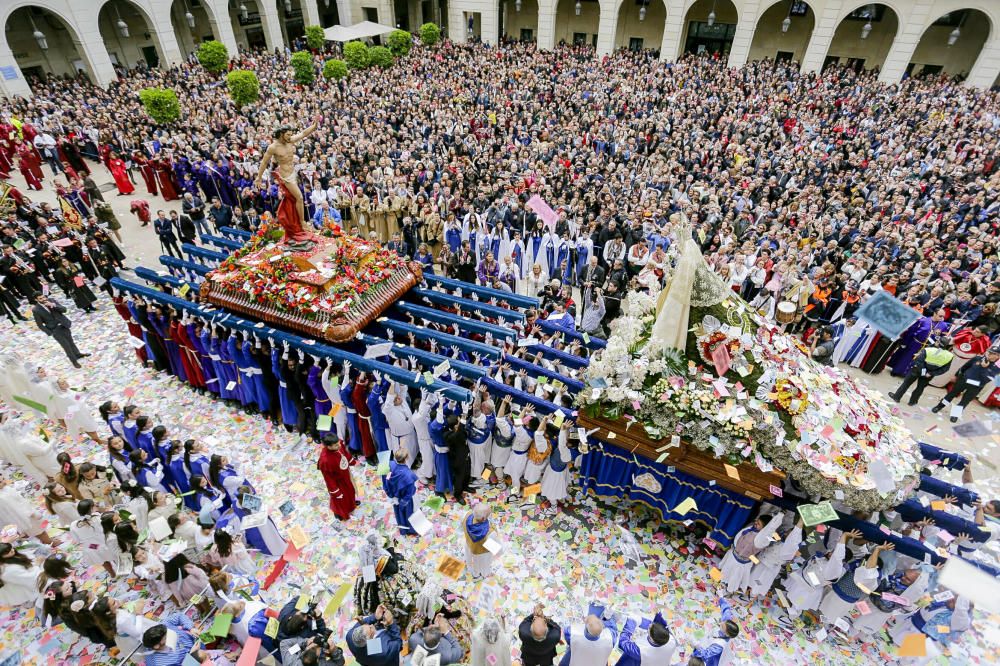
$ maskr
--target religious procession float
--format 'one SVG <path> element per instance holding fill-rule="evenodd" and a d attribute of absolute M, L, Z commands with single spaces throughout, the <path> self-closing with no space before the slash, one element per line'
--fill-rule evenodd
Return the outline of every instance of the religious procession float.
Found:
<path fill-rule="evenodd" d="M 678 257 L 667 287 L 658 296 L 631 292 L 623 302 L 622 315 L 612 323 L 607 347 L 593 356 L 587 372 L 587 388 L 579 395 L 580 421 L 602 444 L 608 467 L 627 462 L 631 479 L 615 481 L 597 465 L 581 470 L 596 480 L 590 486 L 597 494 L 620 494 L 615 489 L 630 485 L 629 496 L 672 512 L 676 505 L 661 502 L 665 485 L 678 484 L 701 489 L 703 498 L 723 492 L 736 507 L 748 506 L 736 493 L 756 501 L 781 496 L 784 477 L 790 476 L 804 496 L 833 500 L 853 510 L 865 512 L 890 508 L 904 500 L 919 485 L 920 447 L 884 399 L 843 372 L 814 362 L 799 340 L 783 333 L 773 322 L 766 321 L 709 269 L 688 229 L 678 228 Z M 713 524 L 726 535 L 725 518 Z"/>

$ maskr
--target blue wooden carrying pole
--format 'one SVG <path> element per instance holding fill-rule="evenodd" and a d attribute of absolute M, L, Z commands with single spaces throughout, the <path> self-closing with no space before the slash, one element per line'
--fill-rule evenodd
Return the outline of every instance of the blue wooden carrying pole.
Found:
<path fill-rule="evenodd" d="M 515 340 L 518 336 L 514 331 L 508 328 L 483 322 L 459 315 L 445 313 L 435 309 L 404 302 L 397 302 L 394 307 L 405 314 L 410 314 L 419 319 L 424 319 L 448 326 L 457 325 L 459 329 L 469 333 L 478 333 L 482 335 L 490 334 L 496 339 L 502 339 Z"/>
<path fill-rule="evenodd" d="M 181 244 L 181 250 L 188 255 L 189 261 L 193 258 L 199 259 L 206 262 L 210 262 L 213 266 L 223 261 L 227 258 L 227 254 L 217 251 L 211 250 L 187 243 Z"/>
<path fill-rule="evenodd" d="M 496 360 L 501 356 L 501 351 L 493 346 L 427 328 L 388 318 L 381 318 L 376 322 L 384 328 L 391 330 L 398 336 L 405 336 L 412 332 L 417 339 L 426 340 L 433 340 L 442 347 L 456 346 L 460 349 L 469 353 L 477 353 L 484 357 Z"/>
<path fill-rule="evenodd" d="M 200 236 L 203 243 L 214 245 L 222 252 L 228 255 L 232 251 L 240 249 L 243 245 L 243 241 L 238 241 L 214 235 L 205 234 Z"/>
<path fill-rule="evenodd" d="M 188 282 L 172 275 L 163 275 L 145 267 L 139 267 L 133 269 L 136 276 L 147 282 L 151 282 L 157 284 L 174 288 L 178 288 Z"/>
<path fill-rule="evenodd" d="M 368 372 L 379 372 L 397 382 L 417 388 L 424 388 L 460 402 L 470 402 L 473 395 L 466 389 L 437 380 L 430 384 L 416 379 L 414 374 L 387 363 L 342 350 L 338 348 L 245 319 L 231 313 L 216 309 L 208 310 L 199 304 L 141 285 L 117 277 L 110 280 L 110 286 L 120 291 L 140 296 L 144 299 L 172 307 L 177 311 L 184 311 L 221 327 L 289 343 L 289 348 L 294 348 L 308 354 L 338 362 L 349 361 L 355 368 Z"/>
<path fill-rule="evenodd" d="M 593 350 L 602 349 L 607 346 L 607 342 L 603 339 L 587 335 L 585 340 L 585 334 L 568 330 L 540 318 L 535 321 L 541 328 L 552 333 L 561 333 L 565 336 L 564 339 L 580 340 L 583 345 Z"/>
<path fill-rule="evenodd" d="M 468 282 L 436 275 L 425 274 L 424 279 L 430 285 L 438 285 L 450 291 L 461 289 L 464 296 L 475 292 L 480 301 L 488 301 L 492 298 L 509 303 L 513 306 L 526 309 L 539 307 L 539 300 L 535 297 L 513 294 L 505 291 L 477 285 Z"/>
<path fill-rule="evenodd" d="M 200 282 L 202 278 L 210 272 L 212 268 L 208 266 L 172 257 L 168 255 L 161 255 L 159 258 L 160 263 L 176 276 L 178 273 L 185 274 L 194 281 Z"/>
<path fill-rule="evenodd" d="M 236 241 L 242 241 L 244 242 L 251 239 L 253 233 L 233 227 L 220 227 L 218 232 L 229 238 Z M 244 243 L 240 242 L 241 246 Z"/>
<path fill-rule="evenodd" d="M 412 356 L 426 368 L 432 368 L 440 365 L 443 361 L 448 360 L 451 367 L 459 374 L 470 379 L 475 380 L 480 378 L 487 374 L 487 370 L 479 366 L 448 358 L 444 356 L 409 346 L 396 343 L 390 353 L 396 359 L 406 360 Z M 363 333 L 359 333 L 356 339 L 367 345 L 373 345 L 382 344 L 391 341 Z"/>
<path fill-rule="evenodd" d="M 525 320 L 524 314 L 518 311 L 496 306 L 480 301 L 457 297 L 451 294 L 427 289 L 415 288 L 406 294 L 420 300 L 426 299 L 433 304 L 458 307 L 464 313 L 472 313 L 479 311 L 485 316 L 504 320 L 510 322 L 521 322 Z"/>

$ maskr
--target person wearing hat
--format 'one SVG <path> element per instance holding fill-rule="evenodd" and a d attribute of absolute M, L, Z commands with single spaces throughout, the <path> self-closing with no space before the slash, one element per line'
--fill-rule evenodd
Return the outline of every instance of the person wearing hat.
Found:
<path fill-rule="evenodd" d="M 909 371 L 898 388 L 888 395 L 896 402 L 900 402 L 912 384 L 916 382 L 916 387 L 911 394 L 907 405 L 912 406 L 917 404 L 925 387 L 931 382 L 933 378 L 949 371 L 955 356 L 951 350 L 952 344 L 948 338 L 943 338 L 936 344 L 926 346 L 918 353 L 911 366 Z"/>
<path fill-rule="evenodd" d="M 951 423 L 957 422 L 961 418 L 964 408 L 978 396 L 984 385 L 991 382 L 1000 372 L 996 362 L 1000 361 L 1000 350 L 996 346 L 989 348 L 986 353 L 969 360 L 959 371 L 954 384 L 952 388 L 931 411 L 937 413 L 961 396 L 958 404 L 951 407 L 950 418 Z"/>

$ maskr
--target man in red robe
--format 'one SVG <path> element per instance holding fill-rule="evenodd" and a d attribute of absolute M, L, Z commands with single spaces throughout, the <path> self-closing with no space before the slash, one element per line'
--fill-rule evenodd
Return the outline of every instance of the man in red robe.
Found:
<path fill-rule="evenodd" d="M 30 144 L 25 142 L 20 142 L 17 147 L 17 153 L 19 160 L 19 168 L 27 183 L 29 189 L 43 190 L 42 184 L 43 174 L 41 170 L 41 159 L 34 147 Z"/>
<path fill-rule="evenodd" d="M 155 196 L 158 192 L 157 181 L 153 168 L 147 159 L 137 150 L 133 155 L 133 161 L 138 167 L 147 189 L 148 193 Z"/>
<path fill-rule="evenodd" d="M 362 371 L 354 385 L 352 397 L 358 417 L 358 428 L 362 446 L 363 455 L 370 464 L 374 464 L 376 450 L 371 429 L 371 412 L 367 405 L 367 401 L 370 384 Z"/>
<path fill-rule="evenodd" d="M 346 521 L 357 506 L 355 485 L 350 472 L 351 457 L 335 434 L 327 433 L 323 438 L 323 447 L 317 467 L 322 473 L 329 495 L 329 506 L 331 510 L 339 520 Z"/>
<path fill-rule="evenodd" d="M 112 154 L 109 164 L 110 169 L 120 195 L 127 195 L 133 193 L 135 189 L 128 175 L 125 163 L 117 154 Z"/>

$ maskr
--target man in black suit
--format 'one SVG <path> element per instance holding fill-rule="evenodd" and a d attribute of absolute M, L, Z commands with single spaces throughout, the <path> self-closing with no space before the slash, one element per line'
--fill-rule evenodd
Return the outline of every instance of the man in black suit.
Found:
<path fill-rule="evenodd" d="M 44 332 L 55 339 L 64 350 L 74 367 L 80 368 L 79 359 L 91 355 L 79 351 L 73 340 L 71 330 L 71 321 L 65 315 L 65 308 L 55 303 L 42 294 L 37 294 L 36 299 L 36 304 L 32 309 L 32 313 L 37 326 Z"/>
<path fill-rule="evenodd" d="M 560 626 L 551 619 L 545 616 L 543 606 L 538 604 L 531 615 L 522 620 L 519 626 L 518 634 L 521 641 L 521 661 L 524 666 L 548 666 L 552 664 L 556 654 L 556 647 L 562 639 L 562 632 Z"/>
<path fill-rule="evenodd" d="M 472 250 L 469 241 L 463 241 L 461 248 L 454 260 L 458 279 L 475 284 L 476 278 L 476 258 L 475 254 Z"/>

